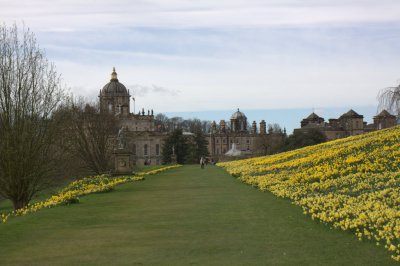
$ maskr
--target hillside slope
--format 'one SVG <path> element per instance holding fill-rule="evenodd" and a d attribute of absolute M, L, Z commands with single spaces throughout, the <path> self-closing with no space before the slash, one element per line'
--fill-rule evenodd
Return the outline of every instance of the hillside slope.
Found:
<path fill-rule="evenodd" d="M 337 228 L 353 231 L 360 239 L 364 238 L 371 239 L 393 252 L 392 258 L 400 262 L 400 132 L 400 126 L 393 128 L 325 143 L 275 155 L 223 163 L 219 164 L 235 177 L 262 190 L 267 190 L 278 196 L 291 199 L 313 218 L 332 225 Z"/>

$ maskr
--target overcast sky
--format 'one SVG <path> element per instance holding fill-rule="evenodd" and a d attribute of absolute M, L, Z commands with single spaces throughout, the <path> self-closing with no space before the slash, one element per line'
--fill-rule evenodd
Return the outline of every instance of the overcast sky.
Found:
<path fill-rule="evenodd" d="M 24 21 L 36 34 L 49 59 L 54 61 L 66 84 L 75 93 L 94 99 L 109 80 L 112 67 L 116 67 L 119 79 L 136 98 L 136 108 L 153 109 L 157 112 L 183 112 L 208 110 L 267 109 L 307 108 L 377 106 L 376 96 L 380 88 L 396 85 L 400 77 L 400 0 L 212 0 L 184 1 L 180 0 L 88 1 L 67 0 L 37 1 L 18 1 L 0 0 L 0 20 L 8 24 Z"/>

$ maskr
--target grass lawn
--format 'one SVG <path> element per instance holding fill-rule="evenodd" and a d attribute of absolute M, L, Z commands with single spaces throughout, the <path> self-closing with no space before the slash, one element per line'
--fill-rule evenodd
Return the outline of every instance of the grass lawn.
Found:
<path fill-rule="evenodd" d="M 77 177 L 74 177 L 72 178 L 61 178 L 57 180 L 47 188 L 35 195 L 31 202 L 32 203 L 44 200 L 56 194 L 65 187 L 72 182 L 81 178 Z M 139 172 L 146 172 L 164 167 L 166 166 L 164 165 L 151 165 L 147 166 L 143 165 L 139 165 L 134 167 L 134 172 L 138 173 Z M 8 212 L 13 210 L 13 206 L 11 201 L 0 197 L 0 213 L 5 212 L 3 213 Z M 90 174 L 86 175 L 90 177 Z M 96 174 L 91 174 L 94 175 Z"/>
<path fill-rule="evenodd" d="M 70 183 L 78 179 L 80 179 L 76 177 L 72 178 L 61 178 L 57 180 L 47 188 L 37 194 L 31 201 L 31 203 L 32 203 L 44 200 L 54 195 L 60 190 L 64 188 Z M 0 198 L 0 213 L 5 212 L 3 213 L 8 212 L 13 210 L 13 205 L 11 201 L 6 199 Z"/>
<path fill-rule="evenodd" d="M 267 192 L 264 193 L 244 184 L 225 173 L 223 169 L 213 166 L 208 166 L 202 171 L 198 165 L 183 167 L 167 171 L 154 176 L 147 176 L 145 181 L 119 185 L 113 192 L 93 194 L 82 198 L 79 204 L 55 207 L 22 217 L 11 219 L 5 224 L 0 224 L 0 265 L 161 265 L 361 265 L 396 265 L 384 248 L 375 246 L 373 242 L 361 242 L 351 233 L 331 229 L 327 226 L 314 221 L 302 214 L 301 208 L 293 205 L 287 200 L 279 199 Z"/>

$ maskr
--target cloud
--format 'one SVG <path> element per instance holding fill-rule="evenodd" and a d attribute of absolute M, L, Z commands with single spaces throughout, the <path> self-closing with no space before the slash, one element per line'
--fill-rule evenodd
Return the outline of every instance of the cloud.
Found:
<path fill-rule="evenodd" d="M 0 0 L 0 18 L 5 21 L 23 20 L 29 25 L 37 30 L 52 31 L 69 31 L 81 29 L 108 29 L 134 27 L 194 28 L 202 28 L 206 27 L 215 28 L 228 27 L 232 28 L 243 27 L 266 27 L 326 24 L 361 23 L 399 21 L 398 11 L 400 7 L 400 1 L 384 0 L 377 1 L 367 0 L 362 1 L 352 0 L 321 1 L 311 0 L 271 0 L 267 1 L 247 0 L 212 1 L 210 0 L 196 1 L 172 0 L 168 1 L 162 0 L 146 1 L 138 0 L 134 1 L 116 0 L 111 3 L 107 0 L 91 1 L 66 0 L 44 1 L 17 1 L 13 2 Z"/>
<path fill-rule="evenodd" d="M 142 85 L 133 85 L 129 86 L 126 86 L 133 91 L 133 95 L 136 97 L 152 96 L 154 94 L 164 96 L 177 96 L 182 92 L 179 90 L 166 88 L 161 86 L 155 85 L 148 86 Z"/>
<path fill-rule="evenodd" d="M 163 112 L 170 111 L 208 110 L 246 108 L 280 108 L 334 106 L 351 107 L 358 104 L 375 104 L 377 89 L 391 85 L 399 78 L 400 58 L 398 33 L 400 29 L 400 1 L 384 0 L 218 0 L 187 1 L 183 0 L 116 0 L 112 2 L 104 0 L 5 1 L 0 0 L 0 21 L 10 22 L 23 20 L 37 34 L 40 45 L 45 49 L 50 60 L 55 62 L 65 81 L 76 94 L 97 97 L 99 91 L 109 80 L 112 67 L 116 66 L 119 80 L 124 84 L 143 84 L 127 86 L 136 98 L 136 106 L 149 106 Z"/>

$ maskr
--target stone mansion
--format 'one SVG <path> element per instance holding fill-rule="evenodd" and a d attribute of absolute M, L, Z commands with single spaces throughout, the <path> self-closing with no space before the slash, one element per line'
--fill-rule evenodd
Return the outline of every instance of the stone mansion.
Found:
<path fill-rule="evenodd" d="M 143 109 L 136 114 L 130 112 L 130 93 L 123 84 L 119 82 L 115 68 L 112 71 L 110 80 L 100 91 L 99 98 L 101 112 L 110 112 L 117 117 L 118 126 L 124 129 L 125 148 L 130 154 L 130 164 L 134 165 L 147 163 L 152 164 L 161 164 L 161 152 L 164 141 L 168 135 L 168 132 L 155 126 L 155 119 L 153 110 L 145 110 Z M 244 113 L 237 110 L 231 117 L 229 126 L 224 120 L 221 120 L 218 126 L 213 121 L 208 141 L 208 147 L 209 155 L 218 160 L 224 157 L 225 153 L 235 144 L 242 156 L 251 156 L 271 153 L 277 146 L 281 145 L 284 138 L 284 132 L 275 133 L 271 130 L 267 132 L 266 123 L 263 119 L 259 125 L 259 131 L 254 120 L 250 128 L 248 128 L 247 119 Z"/>
<path fill-rule="evenodd" d="M 136 114 L 130 112 L 130 93 L 123 84 L 119 82 L 115 68 L 111 74 L 111 80 L 99 91 L 100 112 L 111 112 L 117 119 L 119 127 L 124 129 L 124 147 L 129 155 L 129 165 L 152 164 L 161 164 L 161 152 L 163 144 L 169 133 L 161 127 L 156 127 L 153 110 L 141 110 Z M 256 120 L 249 124 L 246 115 L 238 109 L 231 117 L 230 121 L 220 120 L 219 125 L 214 121 L 208 134 L 208 153 L 214 160 L 228 160 L 229 151 L 235 150 L 235 154 L 242 157 L 260 156 L 277 152 L 284 143 L 286 132 L 275 132 L 271 129 L 267 130 L 267 123 L 263 120 L 257 125 Z M 294 131 L 306 131 L 312 128 L 316 128 L 322 131 L 328 140 L 366 133 L 375 130 L 390 127 L 396 125 L 396 117 L 385 111 L 374 117 L 374 123 L 369 125 L 363 121 L 363 116 L 351 110 L 336 119 L 329 119 L 329 123 L 314 113 L 301 121 L 301 127 Z"/>
<path fill-rule="evenodd" d="M 347 112 L 343 114 L 337 119 L 332 118 L 325 122 L 325 119 L 319 116 L 313 112 L 306 118 L 301 121 L 301 128 L 296 129 L 293 131 L 305 132 L 311 129 L 317 129 L 321 131 L 326 137 L 327 141 L 362 134 L 381 129 L 392 127 L 398 124 L 397 123 L 396 116 L 390 114 L 388 111 L 384 110 L 377 115 L 373 119 L 373 123 L 369 124 L 363 121 L 363 116 L 351 109 Z"/>

